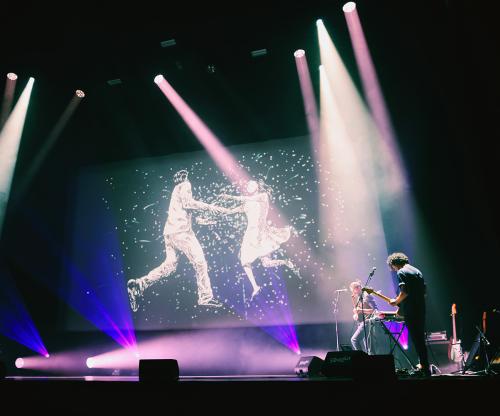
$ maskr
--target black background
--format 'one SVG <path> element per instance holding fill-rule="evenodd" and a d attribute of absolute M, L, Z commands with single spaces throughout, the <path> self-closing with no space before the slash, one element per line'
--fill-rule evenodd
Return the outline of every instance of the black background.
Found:
<path fill-rule="evenodd" d="M 202 147 L 151 80 L 158 73 L 163 73 L 226 145 L 297 136 L 308 133 L 292 51 L 305 48 L 317 91 L 319 55 L 314 20 L 322 17 L 358 87 L 359 80 L 340 1 L 309 1 L 297 4 L 282 1 L 222 4 L 215 2 L 151 5 L 146 2 L 123 4 L 89 2 L 49 5 L 44 2 L 9 3 L 3 6 L 3 21 L 0 28 L 1 50 L 0 73 L 17 72 L 19 93 L 30 75 L 36 78 L 14 180 L 10 205 L 2 238 L 1 256 L 10 270 L 40 332 L 58 328 L 64 305 L 35 278 L 38 274 L 60 279 L 60 267 L 27 217 L 51 233 L 53 240 L 63 246 L 67 239 L 73 180 L 83 165 L 196 150 Z M 499 229 L 496 174 L 499 156 L 500 83 L 498 5 L 490 1 L 443 1 L 358 1 L 358 10 L 413 187 L 413 193 L 429 231 L 438 259 L 446 273 L 438 277 L 443 290 L 440 312 L 445 322 L 452 302 L 458 303 L 462 336 L 470 342 L 482 313 L 498 306 L 496 263 L 499 250 Z M 16 187 L 77 87 L 88 93 L 24 195 L 16 195 Z M 249 51 L 268 48 L 268 55 L 254 59 Z M 161 49 L 160 42 L 175 37 L 177 46 Z M 105 81 L 121 78 L 124 84 L 111 87 Z M 215 73 L 208 72 L 208 65 L 215 65 Z"/>

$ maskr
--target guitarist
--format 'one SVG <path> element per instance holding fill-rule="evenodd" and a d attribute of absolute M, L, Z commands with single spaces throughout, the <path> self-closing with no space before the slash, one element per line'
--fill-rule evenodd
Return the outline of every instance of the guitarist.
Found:
<path fill-rule="evenodd" d="M 405 321 L 411 338 L 418 354 L 420 363 L 418 366 L 422 375 L 427 376 L 431 376 L 425 339 L 425 316 L 426 312 L 425 303 L 426 286 L 421 272 L 416 268 L 409 264 L 409 258 L 403 253 L 393 253 L 387 258 L 387 263 L 391 269 L 397 273 L 400 291 L 397 297 L 391 300 L 390 305 L 400 307 L 400 313 L 405 317 Z"/>
<path fill-rule="evenodd" d="M 374 315 L 377 309 L 377 305 L 373 296 L 365 292 L 362 292 L 362 286 L 360 281 L 354 281 L 349 285 L 354 309 L 353 310 L 354 315 L 353 317 L 357 323 L 357 326 L 355 331 L 351 338 L 351 343 L 354 350 L 362 350 L 368 353 L 372 352 L 371 332 L 371 325 L 372 321 L 369 318 Z M 365 324 L 366 326 L 366 335 L 368 346 L 365 342 Z M 363 319 L 362 311 L 366 315 Z M 363 303 L 361 304 L 361 298 Z"/>

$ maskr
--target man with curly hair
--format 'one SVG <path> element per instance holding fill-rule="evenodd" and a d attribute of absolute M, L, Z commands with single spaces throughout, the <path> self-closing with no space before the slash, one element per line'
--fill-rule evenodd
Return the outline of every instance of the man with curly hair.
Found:
<path fill-rule="evenodd" d="M 422 375 L 426 376 L 430 376 L 430 370 L 427 350 L 425 342 L 425 320 L 426 310 L 425 303 L 426 285 L 420 270 L 410 264 L 407 256 L 403 253 L 393 253 L 387 259 L 387 263 L 391 269 L 397 273 L 400 291 L 396 298 L 391 299 L 390 305 L 400 307 L 399 313 L 403 315 L 411 338 L 418 354 L 420 363 L 418 366 Z"/>

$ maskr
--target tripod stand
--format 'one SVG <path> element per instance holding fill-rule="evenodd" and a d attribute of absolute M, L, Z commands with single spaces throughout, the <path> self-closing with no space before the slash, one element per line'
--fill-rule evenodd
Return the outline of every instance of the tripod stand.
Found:
<path fill-rule="evenodd" d="M 488 348 L 491 344 L 488 340 L 485 335 L 476 324 L 476 328 L 478 332 L 475 343 L 476 349 L 472 348 L 467 362 L 462 371 L 462 374 L 466 374 L 464 373 L 471 368 L 478 349 L 479 349 L 479 356 L 483 358 L 485 363 L 485 368 L 479 371 L 475 372 L 475 374 L 480 375 L 480 374 L 487 375 L 498 375 L 493 369 L 492 371 L 490 361 L 488 354 Z"/>
<path fill-rule="evenodd" d="M 338 307 L 340 291 L 341 292 L 345 290 L 341 289 L 340 290 L 336 290 L 336 298 L 334 299 L 333 306 L 333 311 L 335 318 L 335 323 L 336 343 L 336 352 L 340 351 L 339 346 L 338 322 Z"/>

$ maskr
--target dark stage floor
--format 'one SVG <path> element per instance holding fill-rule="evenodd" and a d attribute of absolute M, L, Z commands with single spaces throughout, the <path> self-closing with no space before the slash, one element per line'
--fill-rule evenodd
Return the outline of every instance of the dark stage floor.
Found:
<path fill-rule="evenodd" d="M 0 385 L 0 394 L 3 404 L 13 404 L 16 410 L 14 414 L 30 414 L 42 412 L 46 414 L 146 414 L 153 411 L 163 414 L 190 414 L 197 412 L 212 414 L 259 413 L 293 411 L 330 413 L 350 408 L 356 414 L 361 409 L 372 411 L 402 411 L 401 407 L 429 412 L 439 409 L 463 409 L 470 406 L 492 407 L 500 390 L 500 378 L 482 375 L 435 375 L 428 379 L 402 377 L 392 381 L 374 379 L 361 381 L 337 378 L 301 378 L 287 375 L 281 376 L 182 377 L 176 383 L 141 383 L 136 376 L 8 377 Z"/>

